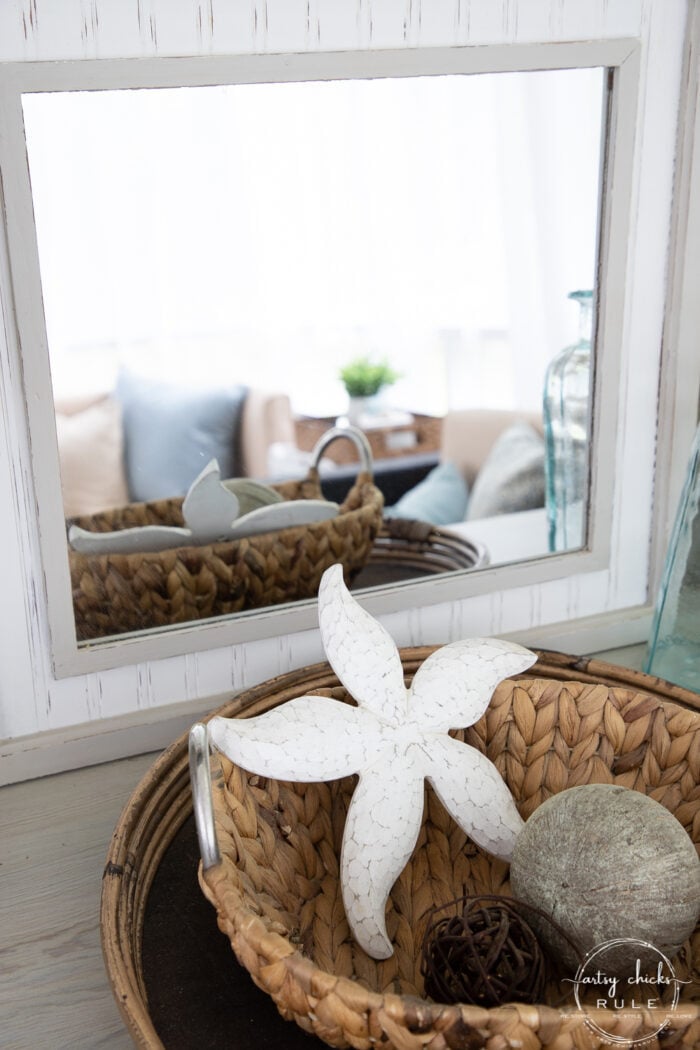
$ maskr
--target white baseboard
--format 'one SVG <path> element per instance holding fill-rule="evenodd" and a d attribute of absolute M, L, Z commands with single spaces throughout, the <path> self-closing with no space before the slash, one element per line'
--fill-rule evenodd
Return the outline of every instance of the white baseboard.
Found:
<path fill-rule="evenodd" d="M 202 716 L 220 706 L 234 694 L 216 696 L 138 711 L 125 715 L 42 732 L 0 742 L 0 786 L 162 749 L 168 746 Z M 535 648 L 553 649 L 579 655 L 601 655 L 605 659 L 638 669 L 641 664 L 642 652 L 639 644 L 648 638 L 652 613 L 647 607 L 614 614 L 516 632 L 508 637 Z"/>
<path fill-rule="evenodd" d="M 635 608 L 516 632 L 503 636 L 535 648 L 555 650 L 567 653 L 586 656 L 607 654 L 603 657 L 630 667 L 622 651 L 645 644 L 649 636 L 653 615 L 653 608 L 646 606 Z M 638 652 L 633 668 L 640 669 L 642 656 Z M 621 651 L 613 658 L 612 654 L 617 650 Z"/>
<path fill-rule="evenodd" d="M 14 783 L 136 755 L 160 751 L 167 747 L 201 717 L 224 703 L 232 694 L 138 711 L 125 715 L 37 733 L 4 741 L 0 745 L 0 785 Z"/>

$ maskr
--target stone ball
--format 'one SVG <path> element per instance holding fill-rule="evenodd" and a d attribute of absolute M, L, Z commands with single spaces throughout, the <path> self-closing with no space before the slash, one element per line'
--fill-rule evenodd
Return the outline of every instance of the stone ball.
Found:
<path fill-rule="evenodd" d="M 511 863 L 510 877 L 513 897 L 549 915 L 579 947 L 582 954 L 603 943 L 618 938 L 646 941 L 671 958 L 694 930 L 700 911 L 700 863 L 694 844 L 679 821 L 659 803 L 641 793 L 621 786 L 597 784 L 574 787 L 550 797 L 531 815 L 517 838 Z M 545 919 L 537 919 L 533 913 L 532 924 L 544 945 L 566 970 L 575 971 L 581 958 Z M 640 951 L 634 946 L 622 946 L 614 962 L 621 972 L 633 970 Z"/>

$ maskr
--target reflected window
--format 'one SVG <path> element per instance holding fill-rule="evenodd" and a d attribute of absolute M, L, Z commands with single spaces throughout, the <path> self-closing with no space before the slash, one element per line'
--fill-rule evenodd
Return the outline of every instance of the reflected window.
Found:
<path fill-rule="evenodd" d="M 575 335 L 576 317 L 567 300 L 568 291 L 593 287 L 597 226 L 603 70 L 584 70 L 148 90 L 44 93 L 23 96 L 53 378 L 57 398 L 109 387 L 120 362 L 131 354 L 142 368 L 185 381 L 209 371 L 219 380 L 265 386 L 273 379 L 290 396 L 294 413 L 315 416 L 339 414 L 347 407 L 338 370 L 362 353 L 389 359 L 402 374 L 387 395 L 392 406 L 440 416 L 450 409 L 482 407 L 539 411 L 546 363 Z"/>

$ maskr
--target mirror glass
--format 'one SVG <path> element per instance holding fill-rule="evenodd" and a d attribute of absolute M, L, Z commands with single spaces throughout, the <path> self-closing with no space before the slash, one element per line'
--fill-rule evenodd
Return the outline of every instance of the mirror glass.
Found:
<path fill-rule="evenodd" d="M 384 496 L 384 524 L 353 570 L 357 589 L 443 572 L 474 571 L 585 546 L 590 442 L 591 336 L 600 209 L 605 69 L 594 69 L 127 90 L 40 92 L 22 95 L 51 367 L 65 516 L 87 531 L 123 530 L 140 525 L 186 528 L 180 501 L 200 473 L 214 459 L 222 477 L 256 479 L 266 486 L 229 486 L 219 514 L 257 514 L 267 531 L 237 541 L 251 577 L 269 574 L 276 556 L 261 538 L 277 530 L 287 509 L 269 503 L 269 485 L 304 478 L 319 457 L 323 497 L 340 505 L 339 517 L 321 525 L 337 530 L 359 467 L 355 445 L 339 438 L 314 458 L 316 444 L 333 426 L 357 425 L 370 441 L 375 483 Z M 238 605 L 221 592 L 232 585 L 217 545 L 141 556 L 144 535 L 133 538 L 133 553 L 70 553 L 78 640 L 97 639 L 309 596 L 274 587 Z M 131 624 L 109 618 L 119 600 L 139 611 Z M 195 592 L 186 612 L 173 612 L 174 593 L 184 586 Z M 208 580 L 219 594 L 213 605 L 198 599 Z M 297 544 L 290 564 L 279 570 L 288 582 L 300 555 Z M 157 501 L 157 513 L 130 511 L 143 502 Z M 155 582 L 152 558 L 169 569 Z M 205 515 L 212 499 L 199 485 Z"/>

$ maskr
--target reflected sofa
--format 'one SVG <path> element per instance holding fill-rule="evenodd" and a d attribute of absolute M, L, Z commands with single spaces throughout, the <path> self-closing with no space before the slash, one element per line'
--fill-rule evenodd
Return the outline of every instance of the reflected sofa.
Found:
<path fill-rule="evenodd" d="M 543 460 L 541 417 L 508 411 L 470 409 L 448 412 L 443 422 L 440 451 L 434 455 L 396 458 L 377 465 L 376 481 L 384 493 L 389 515 L 417 517 L 439 524 L 451 524 L 468 518 L 492 516 L 543 504 Z M 138 433 L 117 395 L 113 392 L 59 399 L 56 404 L 56 422 L 65 512 L 67 518 L 93 513 L 140 499 L 183 495 L 190 480 L 175 487 L 169 481 L 165 491 L 142 489 L 134 492 L 130 484 L 129 457 L 138 464 L 141 455 L 138 440 L 164 428 L 146 408 Z M 288 395 L 279 392 L 248 388 L 243 398 L 237 429 L 237 455 L 234 473 L 263 479 L 268 476 L 271 446 L 294 448 L 294 422 Z M 340 501 L 356 476 L 355 465 L 324 473 L 323 491 L 328 498 Z M 447 509 L 441 515 L 436 495 L 449 494 Z M 462 489 L 456 505 L 452 497 L 457 486 Z M 517 435 L 519 425 L 526 424 L 528 433 Z M 171 449 L 170 436 L 164 433 L 166 451 Z M 525 474 L 521 464 L 525 436 Z M 519 487 L 512 481 L 515 474 L 520 474 Z M 407 511 L 400 511 L 405 500 Z"/>
<path fill-rule="evenodd" d="M 542 418 L 539 414 L 493 409 L 450 410 L 443 419 L 439 451 L 435 453 L 410 455 L 389 459 L 377 464 L 375 479 L 385 496 L 385 516 L 416 518 L 438 525 L 458 524 L 465 520 L 488 518 L 540 508 L 544 505 L 544 444 Z M 324 482 L 324 491 L 330 499 L 342 499 L 355 475 L 355 467 L 346 467 L 329 474 Z"/>

